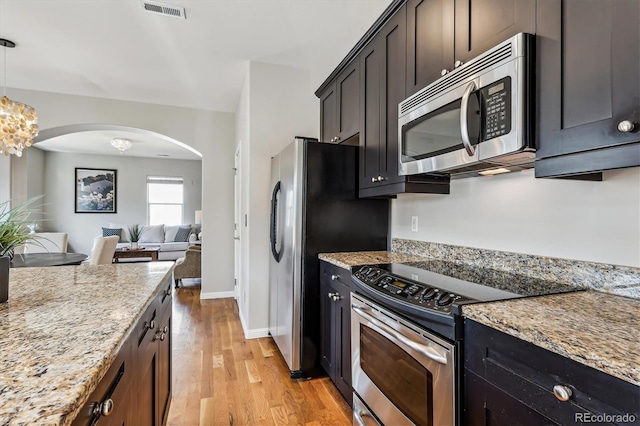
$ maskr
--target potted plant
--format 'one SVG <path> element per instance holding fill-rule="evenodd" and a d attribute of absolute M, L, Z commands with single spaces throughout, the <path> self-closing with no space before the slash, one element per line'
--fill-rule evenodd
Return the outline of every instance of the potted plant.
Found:
<path fill-rule="evenodd" d="M 133 250 L 138 249 L 138 242 L 140 238 L 142 232 L 142 228 L 137 224 L 133 225 L 128 228 L 131 244 L 130 248 Z"/>
<path fill-rule="evenodd" d="M 27 221 L 31 213 L 29 206 L 36 200 L 43 196 L 39 196 L 29 200 L 12 208 L 9 201 L 0 203 L 0 302 L 5 302 L 8 298 L 8 287 L 10 262 L 17 247 L 31 241 L 37 241 L 35 234 L 31 234 L 27 225 Z"/>

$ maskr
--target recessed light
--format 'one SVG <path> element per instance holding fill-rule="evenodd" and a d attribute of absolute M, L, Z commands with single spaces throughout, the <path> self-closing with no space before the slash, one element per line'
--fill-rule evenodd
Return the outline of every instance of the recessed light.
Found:
<path fill-rule="evenodd" d="M 493 169 L 480 172 L 477 173 L 484 176 L 489 176 L 506 173 L 511 172 L 511 170 L 504 168 L 496 168 L 498 169 Z"/>

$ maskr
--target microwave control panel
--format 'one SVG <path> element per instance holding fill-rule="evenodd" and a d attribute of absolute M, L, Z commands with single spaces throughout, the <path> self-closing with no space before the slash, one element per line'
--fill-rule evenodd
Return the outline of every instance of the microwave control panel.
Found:
<path fill-rule="evenodd" d="M 508 134 L 511 130 L 511 77 L 506 77 L 480 89 L 480 96 L 483 113 L 483 141 L 488 140 Z"/>

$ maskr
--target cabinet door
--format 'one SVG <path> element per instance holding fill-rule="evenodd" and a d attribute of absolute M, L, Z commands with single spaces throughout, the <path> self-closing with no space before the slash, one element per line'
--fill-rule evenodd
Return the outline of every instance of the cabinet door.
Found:
<path fill-rule="evenodd" d="M 406 176 L 399 176 L 399 160 L 398 107 L 399 103 L 405 99 L 406 43 L 406 7 L 402 7 L 382 29 L 378 37 L 377 43 L 382 54 L 381 84 L 380 149 L 380 175 L 382 179 L 381 184 L 387 184 L 403 182 Z"/>
<path fill-rule="evenodd" d="M 338 389 L 352 407 L 353 393 L 351 375 L 351 317 L 350 294 L 350 289 L 338 281 L 334 281 L 334 290 L 336 294 L 335 308 L 335 312 L 336 364 L 336 373 L 335 382 Z"/>
<path fill-rule="evenodd" d="M 331 84 L 320 97 L 320 109 L 321 131 L 320 140 L 322 141 L 329 142 L 336 137 L 338 133 L 337 124 L 337 100 L 335 84 Z"/>
<path fill-rule="evenodd" d="M 334 380 L 335 376 L 335 342 L 334 335 L 335 323 L 334 319 L 335 313 L 335 305 L 329 294 L 333 294 L 329 276 L 321 272 L 320 287 L 321 328 L 320 357 L 320 363 L 331 379 Z"/>
<path fill-rule="evenodd" d="M 336 142 L 340 142 L 344 141 L 358 133 L 359 129 L 360 98 L 359 93 L 360 89 L 359 78 L 359 64 L 356 59 L 337 77 L 336 84 L 337 106 L 337 138 Z"/>
<path fill-rule="evenodd" d="M 536 177 L 568 175 L 640 165 L 640 147 L 626 144 L 640 140 L 640 134 L 637 129 L 640 124 L 640 27 L 640 3 L 636 0 L 619 0 L 608 2 L 597 0 L 538 0 L 538 26 L 537 49 L 538 53 L 539 119 L 537 159 L 559 157 L 536 163 Z M 620 132 L 617 125 L 625 120 L 636 124 L 633 132 Z M 576 157 L 566 154 L 585 153 Z"/>
<path fill-rule="evenodd" d="M 146 312 L 142 318 L 139 325 L 141 333 L 138 341 L 137 352 L 137 363 L 135 383 L 137 387 L 135 407 L 137 413 L 136 424 L 145 425 L 155 425 L 159 424 L 157 413 L 158 413 L 158 407 L 156 393 L 156 375 L 158 359 L 156 337 L 156 331 L 158 318 L 156 314 L 155 303 Z"/>
<path fill-rule="evenodd" d="M 169 305 L 169 310 L 164 314 L 160 322 L 159 326 L 162 331 L 167 330 L 166 333 L 161 334 L 158 342 L 157 361 L 157 365 L 158 369 L 157 373 L 158 403 L 158 411 L 157 416 L 161 424 L 166 424 L 166 420 L 168 413 L 172 387 L 171 378 L 172 380 L 171 371 L 172 365 L 171 352 L 172 345 L 171 318 L 171 310 Z"/>
<path fill-rule="evenodd" d="M 521 32 L 536 33 L 536 0 L 455 0 L 455 61 L 467 62 L 503 41 Z"/>
<path fill-rule="evenodd" d="M 407 44 L 406 93 L 407 97 L 420 90 L 440 77 L 442 70 L 452 71 L 454 61 L 454 0 L 408 0 L 406 12 L 407 34 Z"/>
<path fill-rule="evenodd" d="M 360 65 L 360 80 L 361 88 L 360 92 L 361 98 L 360 104 L 362 109 L 360 116 L 361 122 L 359 143 L 360 147 L 359 160 L 359 188 L 364 189 L 378 186 L 377 179 L 380 172 L 380 157 L 382 149 L 380 128 L 381 122 L 380 116 L 381 94 L 381 64 L 383 57 L 378 43 L 374 40 L 367 45 L 359 55 Z"/>

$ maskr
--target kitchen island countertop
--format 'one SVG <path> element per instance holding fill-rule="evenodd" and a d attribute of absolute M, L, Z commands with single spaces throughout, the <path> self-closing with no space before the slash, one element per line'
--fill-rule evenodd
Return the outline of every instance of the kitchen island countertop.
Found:
<path fill-rule="evenodd" d="M 12 269 L 10 273 L 9 301 L 0 305 L 0 420 L 0 424 L 13 425 L 39 424 L 48 425 L 69 425 L 111 365 L 132 327 L 151 303 L 160 286 L 172 272 L 174 262 L 151 262 L 134 264 L 90 266 L 72 266 Z"/>

